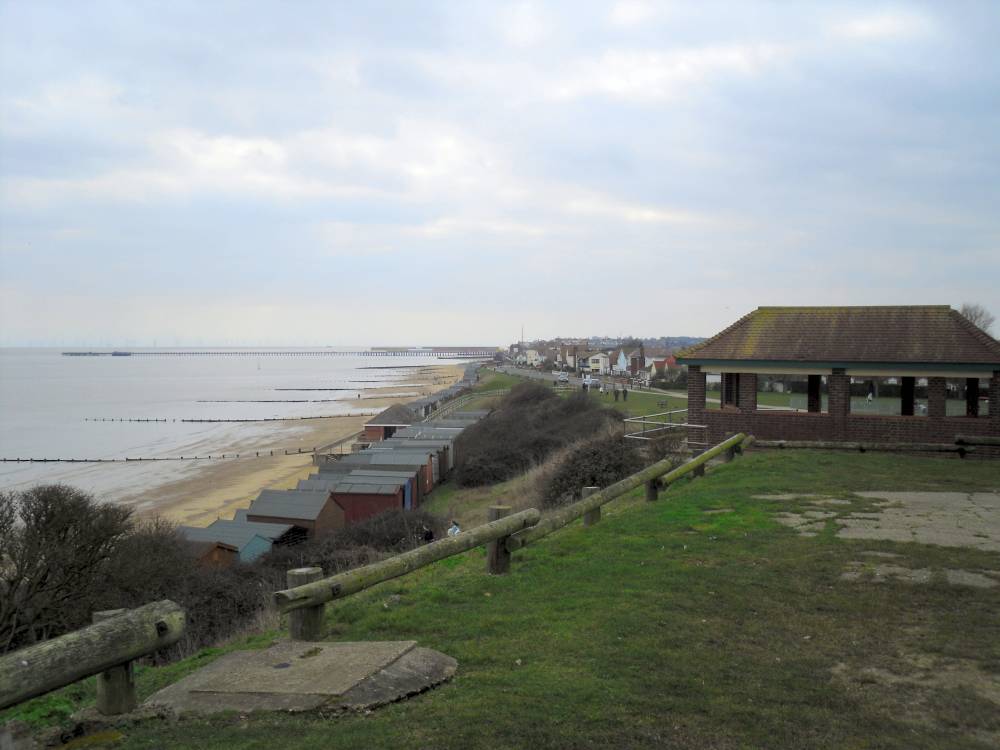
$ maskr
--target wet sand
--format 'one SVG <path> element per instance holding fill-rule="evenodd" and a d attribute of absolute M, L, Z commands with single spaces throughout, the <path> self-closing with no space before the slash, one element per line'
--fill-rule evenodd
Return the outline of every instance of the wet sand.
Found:
<path fill-rule="evenodd" d="M 252 451 L 282 450 L 281 456 L 245 457 L 250 445 L 235 444 L 211 448 L 216 453 L 241 453 L 244 457 L 199 466 L 188 476 L 122 500 L 134 506 L 138 514 L 145 517 L 160 516 L 184 525 L 205 526 L 219 518 L 232 518 L 235 510 L 247 507 L 262 489 L 290 489 L 313 472 L 312 451 L 314 447 L 326 445 L 359 432 L 371 416 L 347 416 L 339 418 L 310 421 L 291 421 L 276 423 L 272 435 L 264 442 L 258 437 L 252 440 Z M 400 397 L 402 393 L 426 395 L 445 388 L 461 379 L 465 364 L 421 367 L 418 379 L 427 384 L 419 388 L 404 384 L 394 388 L 381 388 L 362 391 L 361 401 L 366 411 L 383 409 L 393 404 L 414 400 L 414 396 Z M 291 446 L 302 447 L 303 453 L 282 454 Z"/>

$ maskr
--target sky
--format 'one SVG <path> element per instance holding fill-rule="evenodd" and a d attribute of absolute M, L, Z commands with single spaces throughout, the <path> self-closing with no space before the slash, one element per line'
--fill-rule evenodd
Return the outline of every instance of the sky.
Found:
<path fill-rule="evenodd" d="M 559 335 L 709 336 L 759 305 L 981 304 L 1000 316 L 1000 2 L 550 2 L 185 2 L 23 2 L 0 2 L 0 346 L 498 344 Z"/>

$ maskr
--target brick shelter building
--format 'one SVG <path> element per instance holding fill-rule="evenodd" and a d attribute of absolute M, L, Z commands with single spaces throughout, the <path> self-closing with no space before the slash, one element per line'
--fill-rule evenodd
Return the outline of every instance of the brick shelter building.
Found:
<path fill-rule="evenodd" d="M 712 444 L 740 431 L 770 440 L 918 443 L 953 443 L 957 435 L 1000 436 L 1000 343 L 948 306 L 880 306 L 872 307 L 760 307 L 710 339 L 678 353 L 677 362 L 688 366 L 688 423 L 707 426 L 707 441 Z M 787 374 L 806 381 L 806 411 L 765 408 L 758 404 L 759 380 Z M 899 399 L 898 416 L 864 412 L 856 392 L 852 411 L 852 382 L 855 390 L 878 378 L 891 384 Z M 706 398 L 706 373 L 721 374 L 720 408 L 709 408 Z M 947 414 L 947 393 L 964 393 L 965 413 Z M 926 390 L 926 401 L 915 407 L 917 383 Z"/>

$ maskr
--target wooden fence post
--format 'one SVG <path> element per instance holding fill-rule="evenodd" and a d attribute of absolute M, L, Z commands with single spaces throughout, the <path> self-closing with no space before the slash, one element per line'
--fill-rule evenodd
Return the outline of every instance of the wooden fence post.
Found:
<path fill-rule="evenodd" d="M 692 471 L 692 475 L 695 477 L 703 477 L 705 474 L 705 465 L 701 464 Z"/>
<path fill-rule="evenodd" d="M 653 502 L 657 500 L 659 491 L 660 483 L 658 478 L 649 479 L 645 484 L 645 498 L 647 502 Z"/>
<path fill-rule="evenodd" d="M 735 454 L 733 448 L 729 448 L 723 452 L 719 455 L 719 460 L 723 463 L 727 463 L 733 460 Z"/>
<path fill-rule="evenodd" d="M 97 708 L 101 714 L 110 716 L 127 713 L 135 709 L 138 703 L 137 699 L 132 660 L 122 664 L 103 671 L 97 675 L 96 687 L 97 691 Z M 107 620 L 125 613 L 127 608 L 92 612 L 92 622 L 96 623 Z"/>
<path fill-rule="evenodd" d="M 289 628 L 291 640 L 302 641 L 321 641 L 323 632 L 324 604 L 292 611 L 289 615 Z M 321 579 L 323 575 L 322 567 L 308 567 L 287 570 L 287 584 L 290 589 L 303 584 L 310 583 Z"/>
<path fill-rule="evenodd" d="M 495 575 L 503 575 L 508 573 L 510 568 L 510 554 L 506 547 L 507 537 L 501 537 L 487 544 L 487 573 Z M 487 521 L 490 522 L 498 520 L 509 515 L 512 507 L 504 505 L 498 505 L 488 507 Z"/>
<path fill-rule="evenodd" d="M 583 526 L 591 526 L 597 523 L 601 520 L 601 507 L 599 506 L 583 515 Z M 600 487 L 592 486 L 590 487 L 584 487 L 581 494 L 583 498 L 589 497 L 599 491 Z"/>

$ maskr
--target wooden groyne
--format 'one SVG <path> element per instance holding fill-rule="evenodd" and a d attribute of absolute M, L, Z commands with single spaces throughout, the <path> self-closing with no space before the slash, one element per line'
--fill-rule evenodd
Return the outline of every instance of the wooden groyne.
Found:
<path fill-rule="evenodd" d="M 244 423 L 298 421 L 326 419 L 334 419 L 352 417 L 365 417 L 378 415 L 379 411 L 362 411 L 343 414 L 327 415 L 260 418 L 245 418 L 215 419 L 203 418 L 195 419 L 191 418 L 185 419 L 147 418 L 85 418 L 84 421 L 93 422 L 142 423 L 154 422 L 193 423 Z"/>
<path fill-rule="evenodd" d="M 124 463 L 147 462 L 189 461 L 207 461 L 266 458 L 277 456 L 299 455 L 317 453 L 318 447 L 307 448 L 298 447 L 290 449 L 273 449 L 204 455 L 156 457 L 87 458 L 0 458 L 0 463 Z M 355 433 L 351 438 L 361 433 Z"/>

